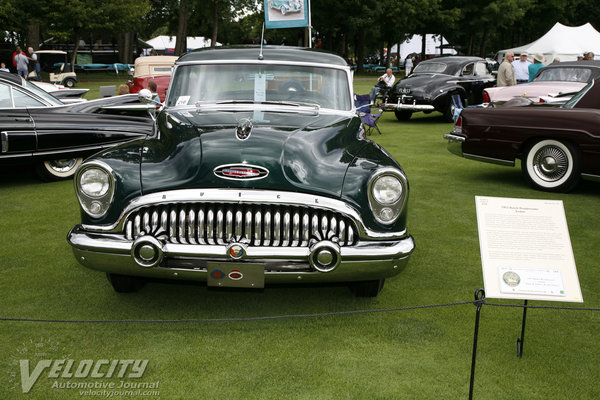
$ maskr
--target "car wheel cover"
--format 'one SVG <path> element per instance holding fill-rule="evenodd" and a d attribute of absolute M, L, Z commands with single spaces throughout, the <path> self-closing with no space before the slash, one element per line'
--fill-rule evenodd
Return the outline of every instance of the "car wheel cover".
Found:
<path fill-rule="evenodd" d="M 571 175 L 573 171 L 573 161 L 571 153 L 567 147 L 562 143 L 550 140 L 546 140 L 538 143 L 532 147 L 527 157 L 527 169 L 532 180 L 540 186 L 549 187 L 555 187 L 564 183 Z"/>
<path fill-rule="evenodd" d="M 54 175 L 63 177 L 68 176 L 73 174 L 82 161 L 82 158 L 76 158 L 72 159 L 61 159 L 45 161 L 44 164 L 46 168 L 50 173 Z"/>

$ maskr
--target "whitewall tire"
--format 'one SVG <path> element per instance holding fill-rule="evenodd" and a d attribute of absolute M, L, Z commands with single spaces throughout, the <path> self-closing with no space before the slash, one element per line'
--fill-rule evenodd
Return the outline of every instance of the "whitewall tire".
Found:
<path fill-rule="evenodd" d="M 578 150 L 572 143 L 549 139 L 545 139 L 530 145 L 524 153 L 522 160 L 522 172 L 526 178 L 534 188 L 541 190 L 555 192 L 566 192 L 574 188 L 580 179 L 580 158 Z"/>

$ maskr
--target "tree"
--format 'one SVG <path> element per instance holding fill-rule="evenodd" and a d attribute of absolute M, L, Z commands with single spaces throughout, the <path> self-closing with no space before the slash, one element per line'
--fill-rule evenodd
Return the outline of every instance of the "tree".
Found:
<path fill-rule="evenodd" d="M 52 0 L 44 4 L 45 15 L 52 24 L 49 32 L 58 37 L 73 40 L 74 48 L 71 60 L 71 67 L 74 69 L 79 43 L 84 33 L 98 31 L 109 31 L 115 33 L 119 33 L 133 30 L 135 26 L 139 24 L 142 18 L 151 9 L 147 0 Z"/>

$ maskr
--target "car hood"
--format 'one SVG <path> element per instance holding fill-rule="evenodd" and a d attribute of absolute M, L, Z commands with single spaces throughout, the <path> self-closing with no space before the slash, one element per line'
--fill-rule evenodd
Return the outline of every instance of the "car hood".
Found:
<path fill-rule="evenodd" d="M 159 132 L 157 137 L 147 139 L 142 150 L 141 180 L 143 193 L 189 188 L 249 188 L 288 191 L 302 191 L 340 198 L 345 174 L 348 166 L 365 142 L 357 140 L 360 120 L 355 116 L 325 115 L 309 115 L 297 113 L 241 112 L 218 112 L 176 111 L 167 110 L 160 113 L 157 120 Z M 219 177 L 213 171 L 222 166 L 253 166 L 268 171 L 268 175 L 260 179 L 244 180 Z M 245 141 L 237 137 L 236 130 L 242 120 L 252 120 L 251 135 Z"/>
<path fill-rule="evenodd" d="M 580 90 L 586 85 L 586 83 L 576 82 L 552 81 L 541 81 L 539 82 L 532 82 L 513 86 L 497 87 L 485 89 L 490 97 L 490 102 L 504 102 L 516 97 L 527 97 L 534 101 L 538 101 L 540 96 L 545 96 L 562 93 L 578 92 Z"/>

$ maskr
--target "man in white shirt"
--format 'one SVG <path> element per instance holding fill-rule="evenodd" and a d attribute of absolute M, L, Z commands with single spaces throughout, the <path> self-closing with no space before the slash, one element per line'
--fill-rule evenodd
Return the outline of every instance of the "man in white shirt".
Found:
<path fill-rule="evenodd" d="M 387 68 L 386 73 L 381 76 L 378 78 L 378 82 L 383 82 L 387 85 L 386 86 L 388 89 L 392 87 L 395 81 L 395 77 L 391 68 Z M 378 84 L 372 88 L 370 96 L 371 100 L 371 103 L 375 103 L 374 102 L 378 94 L 381 90 L 381 89 Z"/>
<path fill-rule="evenodd" d="M 528 53 L 524 52 L 520 54 L 520 55 L 518 60 L 513 60 L 512 64 L 514 68 L 516 83 L 519 84 L 527 83 L 529 80 L 529 65 L 531 64 L 528 60 Z"/>

